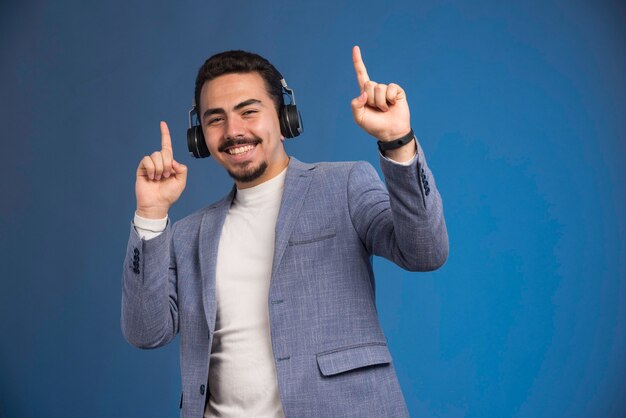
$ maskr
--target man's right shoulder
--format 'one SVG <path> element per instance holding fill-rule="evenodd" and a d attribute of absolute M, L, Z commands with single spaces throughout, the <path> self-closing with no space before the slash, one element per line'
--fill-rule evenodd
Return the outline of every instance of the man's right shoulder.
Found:
<path fill-rule="evenodd" d="M 175 222 L 174 223 L 174 228 L 179 230 L 184 229 L 194 228 L 199 226 L 203 218 L 209 207 L 209 206 L 196 210 L 196 211 Z"/>
<path fill-rule="evenodd" d="M 191 232 L 199 230 L 202 222 L 206 214 L 220 206 L 225 205 L 229 205 L 229 200 L 232 201 L 232 192 L 221 199 L 192 213 L 177 221 L 173 225 L 174 230 L 178 232 Z"/>

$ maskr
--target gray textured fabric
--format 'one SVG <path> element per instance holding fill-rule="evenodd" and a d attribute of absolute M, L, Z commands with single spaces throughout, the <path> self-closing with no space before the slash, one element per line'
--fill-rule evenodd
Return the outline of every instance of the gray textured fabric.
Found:
<path fill-rule="evenodd" d="M 380 162 L 389 192 L 385 188 L 372 166 L 362 162 L 305 164 L 291 157 L 277 223 L 271 287 L 268 300 L 272 342 L 281 400 L 286 417 L 402 417 L 408 414 L 376 311 L 371 255 L 383 256 L 409 271 L 430 271 L 442 265 L 448 256 L 448 240 L 440 197 L 421 150 L 411 166 L 396 165 L 382 158 Z M 234 188 L 225 198 L 181 220 L 152 240 L 141 240 L 132 227 L 123 271 L 121 327 L 125 338 L 136 347 L 154 348 L 169 343 L 180 331 L 180 359 L 183 391 L 181 417 L 202 417 L 208 392 L 207 383 L 209 357 L 216 312 L 215 285 L 215 265 L 221 229 L 235 192 Z"/>

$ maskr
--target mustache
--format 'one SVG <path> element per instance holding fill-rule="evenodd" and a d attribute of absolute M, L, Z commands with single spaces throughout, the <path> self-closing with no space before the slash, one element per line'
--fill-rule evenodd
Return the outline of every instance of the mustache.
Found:
<path fill-rule="evenodd" d="M 256 145 L 262 143 L 261 139 L 257 137 L 245 138 L 227 138 L 225 142 L 219 146 L 218 151 L 222 152 L 230 148 L 235 146 L 248 145 Z"/>

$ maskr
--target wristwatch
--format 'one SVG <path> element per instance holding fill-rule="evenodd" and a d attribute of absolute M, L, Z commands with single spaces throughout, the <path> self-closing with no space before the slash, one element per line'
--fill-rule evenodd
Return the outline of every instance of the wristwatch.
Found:
<path fill-rule="evenodd" d="M 383 155 L 385 151 L 393 150 L 401 147 L 407 144 L 414 139 L 414 133 L 412 128 L 408 134 L 400 138 L 394 140 L 388 141 L 377 141 L 378 147 L 380 151 Z"/>

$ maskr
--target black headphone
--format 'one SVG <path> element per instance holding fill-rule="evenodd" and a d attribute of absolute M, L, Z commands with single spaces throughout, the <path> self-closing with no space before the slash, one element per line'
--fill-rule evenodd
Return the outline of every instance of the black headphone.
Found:
<path fill-rule="evenodd" d="M 292 138 L 300 135 L 303 131 L 303 126 L 300 113 L 297 109 L 294 92 L 288 87 L 284 78 L 280 78 L 283 94 L 288 96 L 290 100 L 289 104 L 285 104 L 283 99 L 283 103 L 280 108 L 279 119 L 281 134 L 286 138 Z M 187 139 L 188 149 L 191 155 L 196 158 L 205 158 L 210 156 L 209 150 L 206 144 L 201 125 L 197 105 L 194 100 L 193 106 L 189 112 L 189 128 L 187 131 Z"/>

